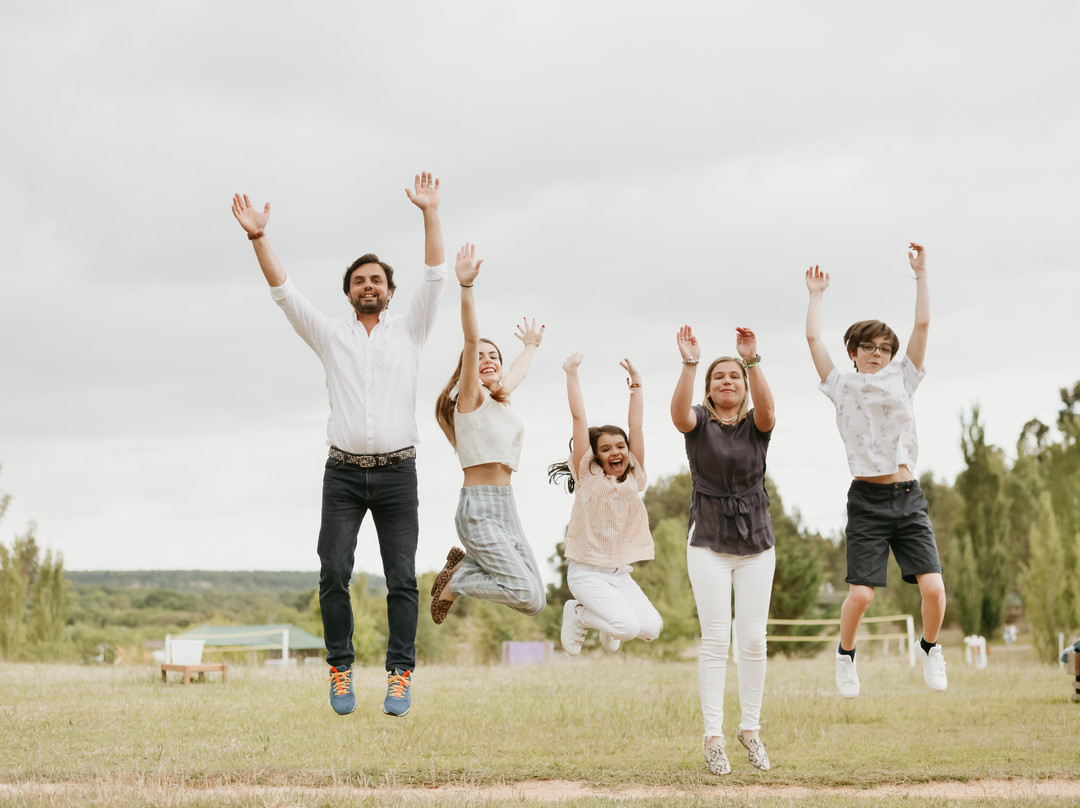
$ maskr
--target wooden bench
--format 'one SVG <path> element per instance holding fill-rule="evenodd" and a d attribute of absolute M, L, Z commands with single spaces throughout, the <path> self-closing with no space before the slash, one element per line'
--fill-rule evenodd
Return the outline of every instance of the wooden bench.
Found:
<path fill-rule="evenodd" d="M 204 678 L 205 672 L 220 672 L 222 675 L 222 683 L 227 682 L 227 665 L 223 663 L 177 664 L 161 663 L 161 675 L 163 684 L 167 681 L 167 672 L 173 671 L 183 673 L 183 684 L 186 685 L 190 683 L 192 673 L 198 673 L 200 679 Z"/>
<path fill-rule="evenodd" d="M 1072 701 L 1076 702 L 1080 702 L 1080 653 L 1073 651 L 1069 651 L 1066 655 L 1066 660 L 1065 667 L 1068 674 L 1073 677 L 1073 690 Z"/>

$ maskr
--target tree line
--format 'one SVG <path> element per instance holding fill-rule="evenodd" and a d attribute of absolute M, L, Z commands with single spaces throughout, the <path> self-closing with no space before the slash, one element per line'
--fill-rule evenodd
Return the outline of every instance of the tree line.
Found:
<path fill-rule="evenodd" d="M 949 600 L 946 621 L 966 633 L 995 637 L 1006 623 L 1027 622 L 1040 659 L 1053 661 L 1059 633 L 1080 629 L 1080 383 L 1060 391 L 1061 406 L 1053 425 L 1032 418 L 1021 430 L 1012 461 L 1002 448 L 989 444 L 978 405 L 962 416 L 960 442 L 965 466 L 951 484 L 926 473 L 920 478 L 937 538 Z M 64 573 L 61 556 L 39 547 L 33 523 L 8 546 L 0 545 L 0 656 L 5 659 L 85 660 L 102 657 L 102 649 L 140 648 L 141 643 L 203 623 L 240 624 L 291 622 L 321 636 L 316 573 L 169 571 Z M 635 578 L 665 619 L 664 633 L 655 643 L 626 643 L 625 652 L 677 655 L 697 639 L 697 613 L 687 573 L 685 548 L 691 483 L 688 471 L 656 481 L 644 494 L 657 558 L 638 565 Z M 416 641 L 420 661 L 474 663 L 499 659 L 503 640 L 558 640 L 562 605 L 569 596 L 561 544 L 550 560 L 557 569 L 557 581 L 548 585 L 548 608 L 534 619 L 486 602 L 460 599 L 441 628 L 425 619 L 435 570 L 419 576 L 421 618 Z M 787 510 L 773 482 L 767 481 L 778 556 L 770 612 L 771 618 L 835 618 L 847 589 L 844 535 L 825 536 L 804 527 L 798 513 Z M 357 661 L 379 664 L 385 651 L 386 609 L 382 578 L 359 573 L 353 588 Z M 901 584 L 899 570 L 890 558 L 889 587 L 876 598 L 869 614 L 919 613 L 918 587 Z M 817 644 L 773 643 L 769 653 L 817 653 Z M 777 626 L 770 633 L 799 632 L 801 628 Z M 0 519 L 11 497 L 0 493 Z"/>

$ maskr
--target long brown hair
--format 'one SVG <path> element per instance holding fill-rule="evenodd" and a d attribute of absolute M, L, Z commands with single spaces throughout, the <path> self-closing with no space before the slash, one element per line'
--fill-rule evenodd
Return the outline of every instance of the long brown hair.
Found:
<path fill-rule="evenodd" d="M 437 398 L 435 406 L 435 416 L 440 427 L 455 450 L 457 449 L 456 441 L 455 414 L 457 399 L 457 393 L 456 388 L 459 384 L 463 363 L 464 349 L 459 356 L 459 360 L 453 373 L 442 391 Z M 499 403 L 504 403 L 510 396 L 500 387 L 493 391 L 488 391 L 489 396 Z M 493 341 L 481 337 L 478 342 L 488 344 L 495 348 L 502 366 L 503 362 L 501 351 Z"/>
<path fill-rule="evenodd" d="M 747 371 L 742 358 L 727 356 L 723 356 L 716 359 L 710 364 L 705 377 L 705 392 L 702 404 L 708 412 L 712 420 L 722 424 L 721 418 L 709 395 L 709 388 L 711 384 L 712 374 L 716 366 L 723 362 L 735 362 L 740 367 L 744 383 L 744 396 L 739 409 L 736 423 L 742 420 L 747 416 L 749 408 L 750 394 Z"/>

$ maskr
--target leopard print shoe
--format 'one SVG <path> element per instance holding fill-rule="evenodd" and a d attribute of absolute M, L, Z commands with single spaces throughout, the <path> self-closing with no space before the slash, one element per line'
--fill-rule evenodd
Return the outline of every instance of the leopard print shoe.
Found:
<path fill-rule="evenodd" d="M 431 615 L 434 622 L 439 625 L 444 621 L 454 601 L 440 599 L 439 596 L 458 568 L 466 553 L 460 548 L 455 546 L 448 552 L 446 564 L 437 576 L 431 590 L 432 601 L 431 606 Z"/>

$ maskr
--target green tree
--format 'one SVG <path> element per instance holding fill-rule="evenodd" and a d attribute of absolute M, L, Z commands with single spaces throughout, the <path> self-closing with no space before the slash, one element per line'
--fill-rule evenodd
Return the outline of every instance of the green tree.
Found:
<path fill-rule="evenodd" d="M 664 619 L 664 627 L 660 638 L 666 645 L 675 642 L 680 646 L 699 635 L 699 627 L 696 606 L 689 579 L 686 554 L 687 538 L 687 526 L 685 517 L 672 516 L 663 520 L 652 530 L 655 549 L 655 559 L 637 565 L 634 578 Z"/>
<path fill-rule="evenodd" d="M 692 488 L 691 474 L 687 469 L 674 475 L 662 478 L 648 488 L 644 495 L 644 503 L 648 512 L 650 529 L 654 529 L 665 519 L 676 517 L 686 520 L 688 519 Z"/>
<path fill-rule="evenodd" d="M 38 577 L 34 585 L 28 635 L 29 642 L 44 645 L 61 641 L 67 620 L 68 600 L 67 582 L 64 578 L 62 556 L 58 553 L 54 556 L 51 550 L 47 550 L 43 561 L 39 568 Z"/>
<path fill-rule="evenodd" d="M 987 443 L 978 405 L 972 407 L 970 420 L 962 418 L 961 446 L 966 466 L 956 479 L 955 488 L 960 500 L 954 532 L 965 542 L 970 541 L 971 552 L 978 572 L 977 591 L 964 588 L 973 585 L 969 573 L 946 569 L 947 587 L 954 597 L 966 602 L 979 602 L 978 618 L 962 609 L 958 614 L 961 628 L 968 634 L 976 633 L 992 636 L 1001 625 L 1008 578 L 1005 543 L 1010 530 L 1008 501 L 1005 493 L 1006 465 L 1001 450 Z M 963 558 L 967 551 L 966 546 L 959 557 Z"/>
<path fill-rule="evenodd" d="M 964 533 L 952 543 L 947 561 L 945 565 L 947 586 L 948 610 L 951 616 L 966 634 L 982 634 L 983 599 L 978 565 L 970 533 Z"/>
<path fill-rule="evenodd" d="M 373 592 L 369 589 L 368 574 L 360 572 L 355 575 L 350 589 L 354 626 L 352 639 L 357 662 L 364 664 L 378 664 L 384 661 L 387 641 L 387 620 L 386 591 L 384 587 Z"/>
<path fill-rule="evenodd" d="M 1071 626 L 1076 619 L 1074 603 L 1067 597 L 1066 576 L 1062 574 L 1065 567 L 1065 551 L 1057 525 L 1049 493 L 1045 493 L 1039 498 L 1037 522 L 1031 527 L 1029 537 L 1030 559 L 1022 569 L 1021 580 L 1024 596 L 1025 616 L 1032 628 L 1035 647 L 1039 658 L 1047 663 L 1055 661 L 1057 646 L 1057 634 Z"/>
<path fill-rule="evenodd" d="M 13 548 L 0 544 L 0 652 L 4 659 L 12 659 L 24 643 L 26 602 L 30 582 L 22 575 L 18 559 L 21 537 L 16 537 Z"/>
<path fill-rule="evenodd" d="M 797 517 L 786 513 L 780 495 L 770 484 L 770 517 L 774 528 L 776 563 L 771 595 L 769 616 L 776 619 L 802 619 L 810 616 L 819 600 L 821 586 L 824 580 L 821 556 L 826 540 L 816 534 L 809 534 L 800 527 Z M 769 651 L 789 654 L 817 651 L 816 643 L 811 645 L 794 642 L 769 644 Z M 769 633 L 775 635 L 803 635 L 820 633 L 820 626 L 780 626 L 769 628 Z"/>

